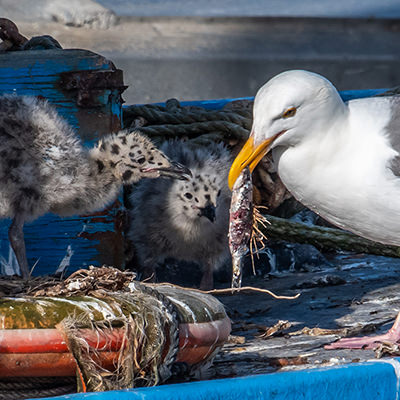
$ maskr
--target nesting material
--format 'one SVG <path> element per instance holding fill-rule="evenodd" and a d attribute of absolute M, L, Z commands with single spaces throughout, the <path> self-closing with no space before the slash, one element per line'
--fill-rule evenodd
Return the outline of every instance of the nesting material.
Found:
<path fill-rule="evenodd" d="M 56 296 L 77 296 L 88 295 L 102 291 L 129 291 L 129 285 L 136 279 L 136 274 L 131 271 L 122 271 L 116 268 L 108 267 L 105 266 L 101 267 L 89 266 L 89 269 L 82 269 L 75 272 L 66 279 L 59 282 L 49 279 L 41 281 L 37 286 L 30 289 L 28 294 L 36 297 L 43 296 L 55 297 Z"/>

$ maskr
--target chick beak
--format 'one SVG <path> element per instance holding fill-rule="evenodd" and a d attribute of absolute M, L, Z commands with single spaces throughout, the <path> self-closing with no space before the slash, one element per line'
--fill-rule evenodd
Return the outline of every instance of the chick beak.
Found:
<path fill-rule="evenodd" d="M 228 184 L 231 190 L 232 190 L 234 184 L 243 169 L 248 165 L 251 173 L 260 161 L 268 152 L 270 148 L 272 143 L 284 132 L 281 132 L 265 140 L 257 146 L 254 145 L 254 136 L 252 133 L 241 150 L 235 159 L 230 169 L 228 181 Z"/>
<path fill-rule="evenodd" d="M 206 205 L 206 207 L 199 209 L 200 211 L 200 216 L 203 216 L 207 218 L 212 222 L 215 222 L 216 216 L 216 207 L 212 204 L 210 203 Z"/>
<path fill-rule="evenodd" d="M 171 161 L 171 166 L 166 168 L 157 168 L 156 170 L 159 172 L 160 176 L 183 180 L 189 180 L 192 176 L 190 169 L 179 163 L 174 161 Z"/>

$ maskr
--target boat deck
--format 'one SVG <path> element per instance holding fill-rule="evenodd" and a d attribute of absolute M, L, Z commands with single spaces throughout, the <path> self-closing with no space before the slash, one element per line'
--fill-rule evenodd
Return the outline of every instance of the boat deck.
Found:
<path fill-rule="evenodd" d="M 225 306 L 233 322 L 232 335 L 236 336 L 231 343 L 226 344 L 204 378 L 208 379 L 241 376 L 281 371 L 305 369 L 372 360 L 376 356 L 374 350 L 325 350 L 324 345 L 334 341 L 344 334 L 326 334 L 325 329 L 355 328 L 350 336 L 355 336 L 383 333 L 391 326 L 400 308 L 400 283 L 398 283 L 399 259 L 367 255 L 342 255 L 332 259 L 332 266 L 311 272 L 282 272 L 278 274 L 252 277 L 245 279 L 244 284 L 268 289 L 279 295 L 294 295 L 301 292 L 300 297 L 294 300 L 278 300 L 262 293 L 243 293 L 230 296 L 218 296 Z M 279 321 L 287 321 L 290 326 L 266 338 L 259 337 Z M 320 328 L 315 336 L 300 331 L 304 328 Z"/>

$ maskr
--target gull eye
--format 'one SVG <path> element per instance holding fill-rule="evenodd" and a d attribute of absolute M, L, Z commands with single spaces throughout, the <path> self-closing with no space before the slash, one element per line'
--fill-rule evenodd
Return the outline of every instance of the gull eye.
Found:
<path fill-rule="evenodd" d="M 282 114 L 282 118 L 286 118 L 293 117 L 296 113 L 297 109 L 294 107 L 292 107 L 288 109 Z"/>
<path fill-rule="evenodd" d="M 183 195 L 188 199 L 192 199 L 193 195 L 190 193 L 188 192 Z"/>
<path fill-rule="evenodd" d="M 142 164 L 146 161 L 145 157 L 142 157 L 138 159 L 137 162 L 137 163 Z"/>

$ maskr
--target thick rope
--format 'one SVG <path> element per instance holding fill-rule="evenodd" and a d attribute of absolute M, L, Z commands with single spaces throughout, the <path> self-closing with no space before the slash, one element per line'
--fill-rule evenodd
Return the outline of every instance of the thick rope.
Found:
<path fill-rule="evenodd" d="M 207 145 L 210 141 L 233 140 L 244 141 L 248 138 L 252 123 L 252 114 L 250 109 L 241 108 L 230 110 L 209 110 L 199 107 L 181 107 L 179 103 L 176 99 L 168 99 L 165 106 L 147 104 L 149 105 L 135 105 L 124 108 L 124 124 L 126 128 L 133 130 L 138 130 L 147 135 L 157 142 L 176 137 L 186 137 L 193 140 L 202 145 Z M 136 124 L 141 119 L 144 124 Z"/>
<path fill-rule="evenodd" d="M 176 111 L 185 112 L 192 112 L 196 113 L 197 111 L 206 112 L 230 112 L 241 115 L 242 117 L 247 118 L 252 120 L 252 110 L 248 108 L 238 107 L 238 106 L 221 110 L 208 110 L 203 107 L 199 106 L 192 106 L 182 107 L 177 99 L 171 98 L 166 101 L 164 106 L 156 104 L 135 105 L 131 106 L 124 107 L 124 113 L 126 112 L 128 116 L 132 113 L 134 116 L 133 110 L 137 109 L 135 107 L 142 108 L 142 107 L 146 108 L 158 110 L 164 112 L 178 112 Z"/>
<path fill-rule="evenodd" d="M 138 130 L 147 135 L 158 145 L 169 139 L 176 138 L 187 140 L 199 146 L 208 146 L 213 143 L 223 142 L 231 149 L 233 154 L 237 154 L 240 148 L 249 137 L 252 123 L 252 112 L 253 102 L 246 100 L 240 100 L 227 103 L 222 110 L 209 110 L 203 107 L 193 106 L 182 107 L 176 99 L 168 99 L 164 106 L 151 104 L 131 106 L 123 109 L 124 127 L 131 130 Z M 253 185 L 255 189 L 255 203 L 259 205 L 266 205 L 271 212 L 291 196 L 275 172 L 270 168 L 271 155 L 267 155 L 257 167 L 253 176 Z"/>
<path fill-rule="evenodd" d="M 0 400 L 19 400 L 37 398 L 47 397 L 51 397 L 74 393 L 76 392 L 76 384 L 74 385 L 61 386 L 54 388 L 48 389 L 42 388 L 44 389 L 33 389 L 25 391 L 18 390 L 14 390 L 5 392 L 0 391 Z"/>
<path fill-rule="evenodd" d="M 133 128 L 133 130 L 142 132 L 150 137 L 157 136 L 164 136 L 164 139 L 173 138 L 177 136 L 186 136 L 190 138 L 193 138 L 206 133 L 218 131 L 222 132 L 225 139 L 235 138 L 239 140 L 246 140 L 249 135 L 249 131 L 242 127 L 233 123 L 225 121 L 209 121 L 205 122 L 196 122 L 188 124 L 184 124 L 174 125 L 170 124 L 146 126 L 146 127 Z"/>
<path fill-rule="evenodd" d="M 186 110 L 183 107 L 172 112 L 165 111 L 154 107 L 144 105 L 146 106 L 131 106 L 125 109 L 127 115 L 126 117 L 128 121 L 132 116 L 145 118 L 149 124 L 188 124 L 197 122 L 218 121 L 224 121 L 233 123 L 242 127 L 250 131 L 252 122 L 251 118 L 246 118 L 235 112 L 225 111 L 208 111 L 204 109 L 196 109 L 196 111 Z"/>
<path fill-rule="evenodd" d="M 28 378 L 24 377 L 23 380 L 19 380 L 13 379 L 5 381 L 0 380 L 0 400 L 15 400 L 42 397 L 58 396 L 61 395 L 76 392 L 76 379 L 74 378 Z"/>

